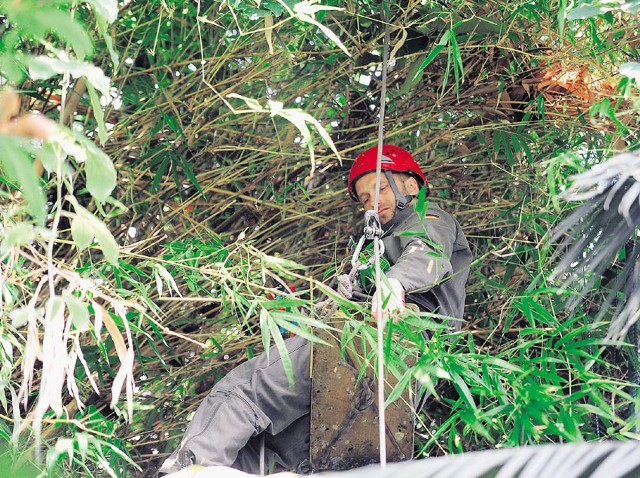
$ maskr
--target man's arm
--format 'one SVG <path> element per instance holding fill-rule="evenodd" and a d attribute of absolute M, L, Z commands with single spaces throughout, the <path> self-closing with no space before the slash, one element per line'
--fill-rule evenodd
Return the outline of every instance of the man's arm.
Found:
<path fill-rule="evenodd" d="M 415 233 L 410 235 L 402 235 L 402 231 L 396 231 L 394 237 L 389 238 L 389 258 L 393 265 L 386 273 L 387 278 L 397 279 L 402 285 L 406 293 L 428 290 L 452 273 L 452 266 L 450 261 L 456 236 L 456 225 L 452 218 L 446 214 L 428 215 L 421 221 L 416 221 L 408 225 L 406 232 Z"/>

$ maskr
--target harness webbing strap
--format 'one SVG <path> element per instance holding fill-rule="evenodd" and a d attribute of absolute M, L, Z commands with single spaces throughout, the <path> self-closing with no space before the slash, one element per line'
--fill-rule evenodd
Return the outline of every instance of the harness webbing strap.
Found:
<path fill-rule="evenodd" d="M 391 171 L 386 170 L 385 175 L 393 192 L 396 199 L 396 206 L 399 210 L 403 210 L 413 197 L 412 195 L 403 195 L 400 191 L 398 187 Z"/>

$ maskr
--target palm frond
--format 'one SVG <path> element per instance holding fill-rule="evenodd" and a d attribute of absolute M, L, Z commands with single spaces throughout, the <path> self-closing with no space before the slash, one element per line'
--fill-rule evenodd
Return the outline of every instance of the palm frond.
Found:
<path fill-rule="evenodd" d="M 560 240 L 553 259 L 560 259 L 550 278 L 561 280 L 562 289 L 576 291 L 566 302 L 565 306 L 571 312 L 583 303 L 586 296 L 601 280 L 605 271 L 613 266 L 617 266 L 617 277 L 608 284 L 608 292 L 595 319 L 600 320 L 611 312 L 611 322 L 608 333 L 609 338 L 618 339 L 623 337 L 640 316 L 640 287 L 638 276 L 640 269 L 640 247 L 637 243 L 637 228 L 640 224 L 640 155 L 636 153 L 623 153 L 595 166 L 585 173 L 575 176 L 573 184 L 563 195 L 568 200 L 587 200 L 557 227 L 551 239 L 553 243 Z M 625 249 L 625 258 L 620 263 L 616 263 L 619 252 Z"/>
<path fill-rule="evenodd" d="M 640 476 L 640 443 L 611 441 L 595 443 L 543 445 L 489 450 L 388 464 L 387 466 L 371 465 L 360 468 L 344 471 L 322 472 L 323 478 L 492 478 L 497 476 L 501 478 L 528 478 L 551 477 L 576 478 L 628 478 Z M 205 467 L 194 466 L 166 477 L 184 478 L 251 477 L 257 476 L 224 467 Z M 295 478 L 303 475 L 285 472 L 272 475 L 283 478 Z"/>

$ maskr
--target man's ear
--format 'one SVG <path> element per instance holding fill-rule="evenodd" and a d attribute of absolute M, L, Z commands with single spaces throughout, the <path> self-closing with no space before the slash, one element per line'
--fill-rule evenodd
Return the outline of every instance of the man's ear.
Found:
<path fill-rule="evenodd" d="M 416 179 L 412 176 L 405 182 L 405 185 L 406 189 L 405 194 L 412 195 L 416 195 L 419 193 L 420 187 Z"/>

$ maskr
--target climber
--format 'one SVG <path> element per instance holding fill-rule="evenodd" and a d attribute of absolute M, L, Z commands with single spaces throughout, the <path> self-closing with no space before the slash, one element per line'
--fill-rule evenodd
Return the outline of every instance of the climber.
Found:
<path fill-rule="evenodd" d="M 261 462 L 274 471 L 292 470 L 309 457 L 311 383 L 309 375 L 310 343 L 304 338 L 297 336 L 286 340 L 287 349 L 293 365 L 294 385 L 290 385 L 275 345 L 268 354 L 260 355 L 238 366 L 217 383 L 196 411 L 179 446 L 165 461 L 160 470 L 162 474 L 176 471 L 193 464 L 208 466 L 225 466 L 256 474 L 261 473 Z M 421 188 L 429 188 L 427 178 L 416 161 L 409 152 L 397 146 L 385 145 L 382 150 L 378 211 L 385 257 L 390 265 L 381 284 L 380 299 L 371 302 L 382 304 L 381 310 L 372 310 L 372 316 L 401 318 L 406 301 L 417 305 L 421 311 L 431 312 L 450 318 L 448 325 L 458 331 L 462 320 L 465 297 L 465 286 L 471 261 L 471 250 L 458 222 L 433 202 L 429 201 L 425 214 L 418 214 L 413 207 Z M 377 146 L 362 152 L 353 163 L 348 180 L 348 192 L 352 199 L 368 210 L 373 209 L 376 190 Z"/>

